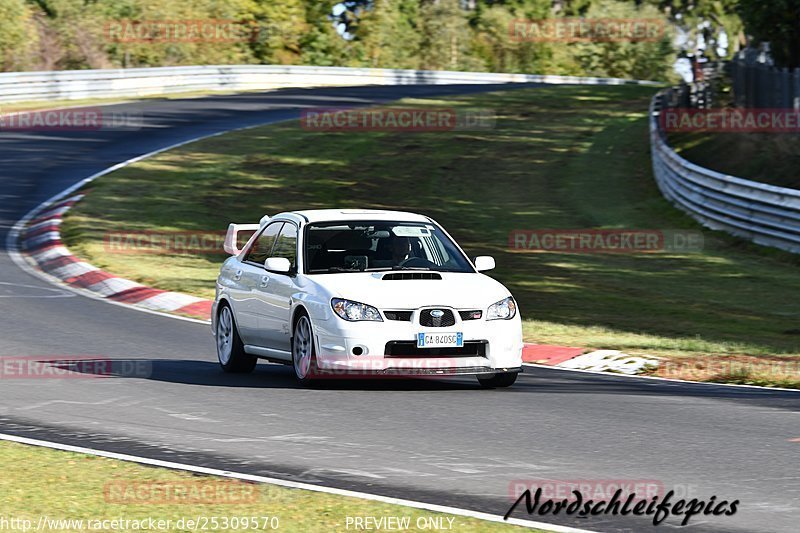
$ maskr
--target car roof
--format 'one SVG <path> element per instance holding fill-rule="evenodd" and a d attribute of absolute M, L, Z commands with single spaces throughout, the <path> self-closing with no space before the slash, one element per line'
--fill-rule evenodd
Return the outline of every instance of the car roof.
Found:
<path fill-rule="evenodd" d="M 316 210 L 306 210 L 280 213 L 271 218 L 284 218 L 295 219 L 299 217 L 310 223 L 345 221 L 372 220 L 407 222 L 431 222 L 430 218 L 426 216 L 414 213 L 397 211 L 362 209 L 318 209 Z"/>

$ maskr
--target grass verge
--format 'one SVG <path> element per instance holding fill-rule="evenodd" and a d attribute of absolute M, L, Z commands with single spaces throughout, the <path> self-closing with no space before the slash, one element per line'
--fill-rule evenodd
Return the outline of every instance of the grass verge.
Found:
<path fill-rule="evenodd" d="M 770 251 L 702 228 L 664 201 L 651 177 L 646 111 L 652 89 L 624 85 L 619 87 L 549 87 L 427 100 L 404 100 L 398 105 L 492 109 L 498 114 L 495 128 L 481 131 L 324 133 L 306 131 L 296 123 L 285 123 L 239 132 L 191 144 L 115 172 L 92 184 L 92 193 L 67 215 L 63 228 L 66 244 L 78 255 L 111 272 L 160 288 L 211 297 L 221 255 L 107 253 L 104 241 L 108 232 L 224 230 L 229 222 L 257 221 L 263 214 L 301 208 L 366 207 L 402 209 L 430 214 L 449 229 L 471 255 L 495 255 L 499 267 L 491 274 L 507 285 L 521 304 L 527 341 L 616 349 L 671 358 L 745 356 L 780 358 L 800 356 L 800 280 L 797 256 Z M 508 235 L 513 229 L 673 229 L 701 231 L 705 242 L 700 252 L 622 253 L 532 253 L 508 248 Z"/>
<path fill-rule="evenodd" d="M 526 528 L 431 512 L 359 499 L 263 484 L 253 484 L 151 467 L 87 455 L 34 447 L 8 442 L 0 442 L 0 518 L 32 521 L 31 530 L 45 516 L 49 530 L 66 532 L 144 530 L 149 527 L 135 527 L 132 522 L 153 519 L 169 527 L 155 527 L 161 531 L 198 531 L 203 527 L 187 527 L 190 519 L 212 531 L 275 530 L 297 532 L 345 530 L 347 517 L 408 517 L 411 531 L 418 531 L 417 520 L 443 518 L 446 525 L 452 519 L 452 530 L 459 532 L 532 531 Z M 97 522 L 104 520 L 129 520 L 128 527 L 121 523 Z"/>
<path fill-rule="evenodd" d="M 670 134 L 670 143 L 682 157 L 698 165 L 726 174 L 763 183 L 789 188 L 800 189 L 800 136 L 796 134 L 782 133 L 698 133 Z"/>

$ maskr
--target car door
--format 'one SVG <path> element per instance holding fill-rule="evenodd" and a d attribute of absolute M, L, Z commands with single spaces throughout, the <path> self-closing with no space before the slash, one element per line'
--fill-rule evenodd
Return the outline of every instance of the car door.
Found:
<path fill-rule="evenodd" d="M 239 289 L 236 294 L 231 294 L 234 304 L 235 317 L 237 322 L 239 333 L 244 344 L 261 346 L 261 330 L 263 326 L 263 318 L 264 310 L 257 295 L 260 285 L 264 283 L 266 272 L 264 268 L 264 262 L 270 255 L 278 235 L 283 225 L 282 221 L 276 221 L 266 226 L 256 238 L 234 273 L 234 280 L 238 276 Z"/>
<path fill-rule="evenodd" d="M 290 222 L 286 222 L 280 232 L 271 253 L 271 257 L 280 257 L 288 259 L 292 265 L 289 273 L 265 272 L 268 279 L 266 283 L 260 283 L 257 292 L 260 308 L 265 311 L 262 316 L 263 326 L 260 330 L 261 345 L 281 352 L 290 353 L 290 339 L 291 333 L 290 322 L 291 302 L 292 296 L 297 290 L 296 284 L 298 227 Z"/>

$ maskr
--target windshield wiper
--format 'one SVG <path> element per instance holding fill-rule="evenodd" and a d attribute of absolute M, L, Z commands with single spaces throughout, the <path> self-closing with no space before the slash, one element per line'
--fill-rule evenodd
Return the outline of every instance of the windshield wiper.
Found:
<path fill-rule="evenodd" d="M 364 269 L 343 267 L 334 266 L 327 269 L 312 270 L 308 273 L 330 273 L 334 272 L 338 273 L 347 272 L 372 272 L 391 271 L 408 270 L 429 271 L 433 270 L 429 267 L 401 266 L 368 268 Z"/>
<path fill-rule="evenodd" d="M 327 269 L 321 270 L 317 270 L 313 271 L 314 273 L 335 272 L 369 272 L 388 271 L 395 269 L 391 267 L 383 267 L 369 268 L 363 269 L 359 268 L 339 267 L 335 266 Z"/>

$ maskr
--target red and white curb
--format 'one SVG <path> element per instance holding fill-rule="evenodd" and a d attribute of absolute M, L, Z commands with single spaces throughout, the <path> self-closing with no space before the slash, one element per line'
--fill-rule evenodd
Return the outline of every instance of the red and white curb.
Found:
<path fill-rule="evenodd" d="M 108 273 L 72 255 L 62 242 L 60 230 L 63 217 L 70 208 L 84 198 L 85 194 L 77 194 L 46 207 L 29 221 L 21 234 L 22 252 L 30 264 L 40 271 L 73 288 L 87 291 L 100 298 L 150 311 L 172 313 L 209 322 L 213 301 L 184 294 L 156 289 Z M 564 368 L 636 374 L 649 365 L 658 365 L 658 360 L 626 355 L 618 351 L 604 350 L 588 353 L 582 348 L 537 344 L 526 344 L 523 350 L 523 362 Z"/>
<path fill-rule="evenodd" d="M 212 301 L 178 293 L 151 288 L 106 272 L 73 256 L 61 241 L 60 227 L 63 215 L 85 195 L 77 194 L 65 199 L 52 200 L 38 208 L 14 227 L 8 237 L 7 247 L 12 258 L 20 267 L 38 274 L 45 279 L 65 286 L 75 292 L 114 304 L 132 307 L 139 311 L 185 320 L 209 323 Z M 553 368 L 566 371 L 600 374 L 668 382 L 792 392 L 800 392 L 796 389 L 750 385 L 712 383 L 639 375 L 643 370 L 658 364 L 658 359 L 628 355 L 615 350 L 600 350 L 592 351 L 582 348 L 542 344 L 525 343 L 523 350 L 523 364 L 534 367 Z M 70 194 L 91 180 L 90 177 L 62 194 Z M 22 244 L 22 250 L 18 246 L 18 239 Z"/>
<path fill-rule="evenodd" d="M 202 320 L 210 320 L 212 301 L 176 292 L 172 292 L 153 288 L 108 273 L 72 255 L 61 240 L 60 228 L 64 214 L 85 196 L 78 194 L 46 207 L 29 221 L 21 234 L 21 250 L 28 263 L 38 270 L 72 288 L 83 290 L 105 299 L 151 311 L 173 313 Z"/>
<path fill-rule="evenodd" d="M 611 372 L 629 375 L 635 375 L 647 369 L 659 365 L 659 360 L 655 358 L 629 355 L 616 350 L 602 350 L 590 351 L 580 348 L 542 344 L 526 344 L 523 349 L 523 362 L 528 363 L 555 367 L 563 369 L 595 371 L 596 372 Z"/>
<path fill-rule="evenodd" d="M 660 360 L 652 357 L 634 356 L 626 354 L 617 350 L 598 350 L 589 353 L 583 354 L 560 363 L 556 366 L 567 369 L 586 370 L 602 372 L 612 372 L 630 375 L 635 375 L 649 368 L 657 367 Z"/>
<path fill-rule="evenodd" d="M 212 301 L 194 297 L 181 293 L 159 290 L 108 273 L 72 255 L 61 240 L 60 228 L 63 216 L 70 208 L 83 198 L 84 194 L 69 196 L 96 179 L 124 167 L 166 151 L 203 139 L 217 136 L 234 131 L 247 130 L 264 124 L 257 124 L 200 136 L 179 142 L 127 160 L 107 168 L 80 181 L 39 206 L 17 223 L 7 235 L 7 250 L 13 261 L 22 268 L 38 275 L 48 281 L 63 285 L 77 293 L 118 305 L 130 306 L 140 311 L 186 320 L 210 322 Z M 584 353 L 585 349 L 561 346 L 525 344 L 523 351 L 523 363 L 533 365 L 559 366 L 563 363 Z"/>

